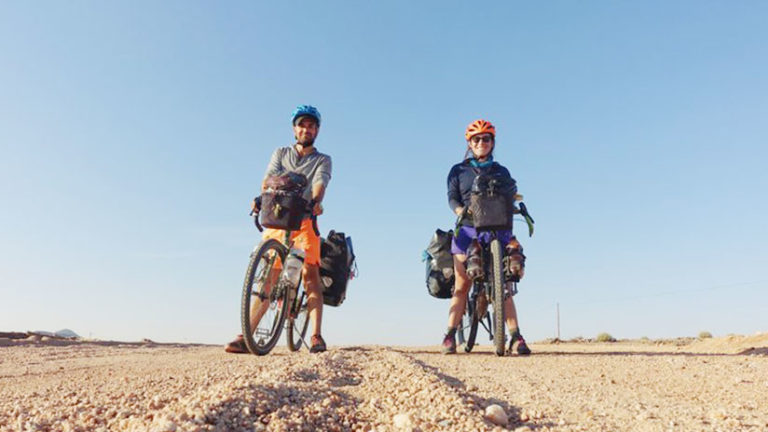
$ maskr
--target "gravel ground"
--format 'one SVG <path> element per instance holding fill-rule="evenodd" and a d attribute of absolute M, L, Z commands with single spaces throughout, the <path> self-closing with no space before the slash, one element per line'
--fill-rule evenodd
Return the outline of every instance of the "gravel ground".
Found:
<path fill-rule="evenodd" d="M 265 357 L 226 354 L 221 347 L 183 345 L 16 342 L 0 344 L 0 431 L 295 431 L 465 431 L 488 430 L 545 431 L 768 431 L 768 359 L 764 346 L 740 346 L 732 341 L 677 345 L 631 342 L 607 344 L 585 343 L 531 344 L 535 354 L 529 357 L 496 357 L 487 345 L 478 347 L 472 354 L 440 355 L 437 347 L 415 348 L 377 347 L 331 347 L 327 353 L 311 355 L 304 350 L 294 354 L 281 347 Z"/>

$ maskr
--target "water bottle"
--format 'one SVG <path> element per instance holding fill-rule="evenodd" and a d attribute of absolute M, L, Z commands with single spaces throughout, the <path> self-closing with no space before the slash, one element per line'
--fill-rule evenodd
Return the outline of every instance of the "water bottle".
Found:
<path fill-rule="evenodd" d="M 290 286 L 294 288 L 298 287 L 299 282 L 304 261 L 305 252 L 302 250 L 292 248 L 284 264 L 283 280 L 290 284 Z"/>

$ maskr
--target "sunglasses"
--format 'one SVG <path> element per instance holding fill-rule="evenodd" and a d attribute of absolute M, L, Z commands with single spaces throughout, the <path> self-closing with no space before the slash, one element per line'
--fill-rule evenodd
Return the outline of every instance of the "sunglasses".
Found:
<path fill-rule="evenodd" d="M 471 138 L 471 142 L 474 144 L 485 143 L 490 143 L 493 141 L 493 137 L 489 135 L 476 135 Z"/>

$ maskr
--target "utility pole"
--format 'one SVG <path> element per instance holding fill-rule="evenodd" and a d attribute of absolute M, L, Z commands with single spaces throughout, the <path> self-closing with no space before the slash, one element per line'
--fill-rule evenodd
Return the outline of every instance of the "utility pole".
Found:
<path fill-rule="evenodd" d="M 559 302 L 557 302 L 556 305 L 556 312 L 557 332 L 557 340 L 560 340 L 560 319 L 559 306 Z"/>

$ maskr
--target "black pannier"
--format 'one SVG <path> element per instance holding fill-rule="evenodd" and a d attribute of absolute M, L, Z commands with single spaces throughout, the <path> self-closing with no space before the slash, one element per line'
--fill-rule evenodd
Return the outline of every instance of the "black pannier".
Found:
<path fill-rule="evenodd" d="M 289 230 L 299 230 L 302 220 L 306 214 L 308 202 L 301 196 L 307 184 L 307 179 L 304 175 L 293 173 L 287 173 L 280 175 L 268 177 L 265 181 L 266 189 L 261 198 L 260 216 L 262 225 L 267 228 Z"/>
<path fill-rule="evenodd" d="M 334 306 L 338 306 L 345 300 L 348 281 L 355 275 L 355 257 L 352 245 L 351 238 L 346 237 L 344 233 L 338 232 L 331 230 L 326 238 L 322 239 L 321 246 L 320 275 L 323 288 L 323 300 L 325 305 Z"/>
<path fill-rule="evenodd" d="M 438 298 L 448 298 L 452 297 L 455 279 L 453 263 L 453 257 L 451 251 L 452 232 L 437 229 L 425 251 L 426 271 L 426 283 L 429 295 Z"/>
<path fill-rule="evenodd" d="M 492 175 L 478 175 L 473 182 L 470 198 L 470 202 L 469 209 L 475 228 L 481 230 L 498 230 L 511 229 L 512 213 L 511 203 L 508 202 L 506 188 L 511 186 L 502 178 Z"/>

